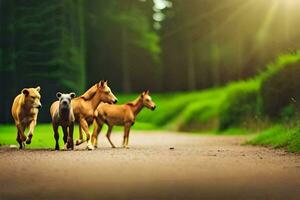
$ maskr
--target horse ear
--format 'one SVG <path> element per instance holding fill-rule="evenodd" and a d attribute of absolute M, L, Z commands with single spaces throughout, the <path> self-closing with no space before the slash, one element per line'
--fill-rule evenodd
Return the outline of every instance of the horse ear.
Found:
<path fill-rule="evenodd" d="M 104 84 L 105 82 L 106 86 L 108 84 L 108 80 L 105 80 Z"/>
<path fill-rule="evenodd" d="M 62 96 L 62 93 L 58 92 L 57 91 L 56 96 L 58 99 Z"/>
<path fill-rule="evenodd" d="M 71 98 L 72 99 L 76 97 L 76 94 L 73 92 L 69 94 Z"/>
<path fill-rule="evenodd" d="M 40 87 L 40 86 L 37 86 L 36 89 L 39 93 L 41 88 Z"/>
<path fill-rule="evenodd" d="M 104 85 L 104 81 L 101 80 L 98 85 L 98 87 L 103 87 Z"/>
<path fill-rule="evenodd" d="M 149 94 L 149 90 L 148 91 L 147 89 L 146 94 Z"/>
<path fill-rule="evenodd" d="M 26 95 L 25 96 L 29 95 L 29 90 L 25 88 L 22 90 L 22 94 Z"/>

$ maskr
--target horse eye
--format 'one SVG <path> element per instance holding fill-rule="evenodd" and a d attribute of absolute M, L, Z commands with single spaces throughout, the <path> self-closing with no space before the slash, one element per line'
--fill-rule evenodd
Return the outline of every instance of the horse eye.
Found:
<path fill-rule="evenodd" d="M 35 97 L 33 96 L 30 97 L 33 99 L 35 99 Z"/>

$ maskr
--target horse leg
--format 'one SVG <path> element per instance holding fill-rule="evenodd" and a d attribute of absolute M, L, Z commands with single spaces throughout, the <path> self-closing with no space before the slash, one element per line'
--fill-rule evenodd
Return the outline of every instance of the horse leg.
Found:
<path fill-rule="evenodd" d="M 109 125 L 106 137 L 107 137 L 108 140 L 112 147 L 112 148 L 116 148 L 114 144 L 112 142 L 110 138 L 113 126 L 111 126 Z"/>
<path fill-rule="evenodd" d="M 84 142 L 83 137 L 81 124 L 79 122 L 79 138 L 80 139 L 76 140 L 76 145 L 79 145 L 83 143 Z"/>
<path fill-rule="evenodd" d="M 93 123 L 94 124 L 94 128 L 93 133 L 91 137 L 91 141 L 94 147 L 97 148 L 98 140 L 98 136 L 102 129 L 103 125 L 102 121 L 99 119 L 100 120 L 96 119 L 95 119 Z"/>
<path fill-rule="evenodd" d="M 127 138 L 125 146 L 126 144 L 126 148 L 129 148 L 129 137 L 131 125 L 128 125 L 127 130 Z"/>
<path fill-rule="evenodd" d="M 128 146 L 129 134 L 131 126 L 132 125 L 126 124 L 124 128 L 124 134 L 123 147 L 126 148 L 130 148 Z"/>
<path fill-rule="evenodd" d="M 94 146 L 92 145 L 90 137 L 91 135 L 89 131 L 88 124 L 86 120 L 84 119 L 83 118 L 80 122 L 80 124 L 83 130 L 86 134 L 87 140 L 87 149 L 89 150 L 93 150 L 94 148 Z"/>

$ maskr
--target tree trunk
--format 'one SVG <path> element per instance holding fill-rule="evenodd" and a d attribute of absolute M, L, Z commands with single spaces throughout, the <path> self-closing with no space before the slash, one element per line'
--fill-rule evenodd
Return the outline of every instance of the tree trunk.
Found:
<path fill-rule="evenodd" d="M 219 46 L 217 44 L 213 44 L 211 48 L 212 60 L 212 82 L 213 86 L 219 86 L 220 84 L 220 76 L 219 72 L 220 72 L 219 66 L 220 64 L 219 60 L 220 62 L 220 57 Z"/>
<path fill-rule="evenodd" d="M 79 31 L 79 39 L 80 41 L 79 50 L 81 58 L 80 69 L 81 78 L 80 85 L 80 90 L 84 91 L 86 84 L 86 64 L 86 60 L 85 41 L 85 32 L 84 17 L 84 15 L 85 17 L 83 8 L 84 6 L 84 1 L 82 0 L 78 0 L 78 13 Z"/>
<path fill-rule="evenodd" d="M 128 36 L 127 29 L 124 24 L 122 28 L 122 76 L 123 82 L 122 87 L 123 85 L 123 91 L 126 93 L 130 93 L 131 91 L 130 77 L 129 66 L 129 59 Z"/>
<path fill-rule="evenodd" d="M 187 56 L 187 62 L 188 78 L 188 89 L 191 90 L 191 91 L 196 89 L 196 80 L 195 76 L 196 74 L 195 69 L 194 58 L 194 54 L 193 49 L 191 45 L 188 45 Z"/>
<path fill-rule="evenodd" d="M 0 49 L 1 53 L 0 64 L 1 84 L 0 88 L 3 94 L 1 95 L 0 114 L 1 112 L 0 119 L 0 123 L 7 123 L 12 122 L 11 114 L 10 110 L 13 97 L 16 95 L 16 80 L 15 75 L 16 77 L 15 54 L 15 19 L 15 0 L 11 0 L 9 1 L 0 1 Z M 6 84 L 9 83 L 9 86 Z"/>
<path fill-rule="evenodd" d="M 217 32 L 215 31 L 216 27 L 214 23 L 211 23 L 211 30 L 213 30 L 211 36 L 211 41 L 215 41 L 215 43 L 213 43 L 211 47 L 212 63 L 212 85 L 215 86 L 219 86 L 220 84 L 220 49 L 218 44 L 216 43 L 218 42 L 217 37 Z"/>
<path fill-rule="evenodd" d="M 190 37 L 188 37 L 186 38 L 187 50 L 187 71 L 188 89 L 191 91 L 196 90 L 196 78 L 195 61 L 194 52 L 192 42 Z"/>

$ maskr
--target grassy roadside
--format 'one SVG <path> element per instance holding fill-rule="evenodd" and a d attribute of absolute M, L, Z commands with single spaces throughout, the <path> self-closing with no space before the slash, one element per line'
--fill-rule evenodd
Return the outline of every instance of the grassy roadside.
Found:
<path fill-rule="evenodd" d="M 55 143 L 52 126 L 51 124 L 38 124 L 35 130 L 34 136 L 30 145 L 26 146 L 26 148 L 54 148 L 55 144 Z M 14 125 L 0 125 L 0 145 L 17 145 L 16 138 L 16 129 Z M 157 130 L 160 128 L 153 126 L 155 125 L 139 122 L 137 122 L 132 129 L 133 130 Z M 60 147 L 63 148 L 63 139 L 62 141 L 63 133 L 60 127 L 59 131 L 60 135 Z M 78 126 L 76 126 L 74 130 L 74 139 L 76 140 L 78 137 Z M 114 131 L 123 131 L 122 127 L 116 127 L 112 130 Z M 101 134 L 106 134 L 107 128 L 108 127 L 104 126 L 102 131 Z M 92 132 L 92 127 L 90 129 Z M 84 137 L 85 139 L 85 134 Z"/>
<path fill-rule="evenodd" d="M 298 126 L 286 126 L 282 124 L 277 124 L 268 129 L 267 129 L 260 134 L 254 138 L 249 141 L 245 144 L 266 146 L 274 148 L 282 148 L 290 152 L 300 152 L 300 127 Z"/>

